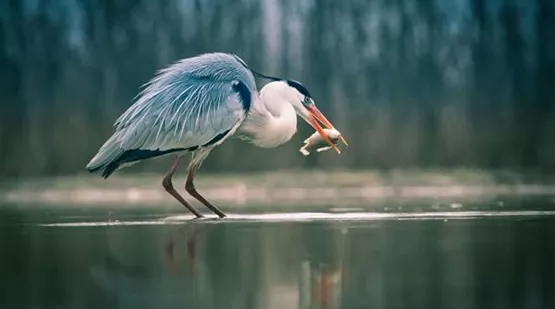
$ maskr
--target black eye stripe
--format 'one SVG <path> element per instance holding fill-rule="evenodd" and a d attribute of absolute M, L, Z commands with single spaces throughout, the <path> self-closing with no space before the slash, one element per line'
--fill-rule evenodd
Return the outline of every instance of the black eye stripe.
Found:
<path fill-rule="evenodd" d="M 309 92 L 303 85 L 296 81 L 292 80 L 288 80 L 286 81 L 288 85 L 296 89 L 302 94 L 306 97 L 311 97 L 310 93 Z"/>

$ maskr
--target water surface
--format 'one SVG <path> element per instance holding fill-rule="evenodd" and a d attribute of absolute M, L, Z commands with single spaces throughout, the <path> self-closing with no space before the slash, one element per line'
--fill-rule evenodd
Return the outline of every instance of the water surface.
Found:
<path fill-rule="evenodd" d="M 428 208 L 409 204 L 385 206 L 381 208 L 355 207 L 342 211 L 325 207 L 314 209 L 297 208 L 298 212 L 269 212 L 266 208 L 255 212 L 231 211 L 229 219 L 194 220 L 180 212 L 157 213 L 155 205 L 151 209 L 111 211 L 84 207 L 56 208 L 37 205 L 6 205 L 1 207 L 0 236 L 1 249 L 0 308 L 318 308 L 555 308 L 555 251 L 552 238 L 555 233 L 555 208 L 550 198 L 530 201 L 515 200 L 487 204 L 473 203 Z"/>

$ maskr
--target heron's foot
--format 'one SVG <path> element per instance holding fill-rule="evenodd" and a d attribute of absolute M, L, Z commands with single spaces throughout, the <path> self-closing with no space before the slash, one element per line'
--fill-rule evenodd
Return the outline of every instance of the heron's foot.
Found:
<path fill-rule="evenodd" d="M 191 219 L 194 221 L 197 221 L 202 220 L 206 218 L 205 216 L 199 213 L 200 214 L 195 214 L 195 218 Z"/>

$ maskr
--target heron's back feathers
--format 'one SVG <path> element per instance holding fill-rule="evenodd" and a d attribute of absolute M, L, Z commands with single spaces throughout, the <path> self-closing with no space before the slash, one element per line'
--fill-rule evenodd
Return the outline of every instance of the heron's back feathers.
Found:
<path fill-rule="evenodd" d="M 212 53 L 184 59 L 160 71 L 158 75 L 148 83 L 146 88 L 141 92 L 133 105 L 118 118 L 115 124 L 116 131 L 105 143 L 86 167 L 91 172 L 103 169 L 103 176 L 107 177 L 120 167 L 142 160 L 180 151 L 195 151 L 216 146 L 232 135 L 244 119 L 250 107 L 252 93 L 257 92 L 253 75 L 239 58 L 233 55 L 221 53 Z"/>

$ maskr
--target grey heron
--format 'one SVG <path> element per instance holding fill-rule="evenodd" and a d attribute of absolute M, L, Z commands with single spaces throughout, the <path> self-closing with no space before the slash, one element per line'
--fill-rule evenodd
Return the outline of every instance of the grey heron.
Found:
<path fill-rule="evenodd" d="M 115 132 L 101 147 L 86 167 L 90 172 L 101 171 L 103 177 L 107 178 L 118 169 L 144 160 L 171 154 L 177 156 L 162 182 L 165 190 L 197 217 L 204 216 L 176 191 L 172 183 L 172 178 L 184 154 L 191 153 L 185 190 L 221 218 L 225 217 L 224 213 L 198 193 L 193 182 L 196 171 L 213 149 L 235 134 L 257 146 L 267 148 L 276 147 L 290 140 L 297 130 L 297 114 L 320 133 L 332 147 L 337 150 L 336 146 L 323 131 L 322 125 L 329 129 L 334 127 L 316 106 L 308 90 L 300 82 L 263 75 L 249 69 L 245 62 L 235 54 L 221 53 L 206 53 L 181 60 L 161 70 L 146 84 L 133 103 L 115 122 Z M 254 75 L 271 80 L 258 92 L 256 87 Z"/>

